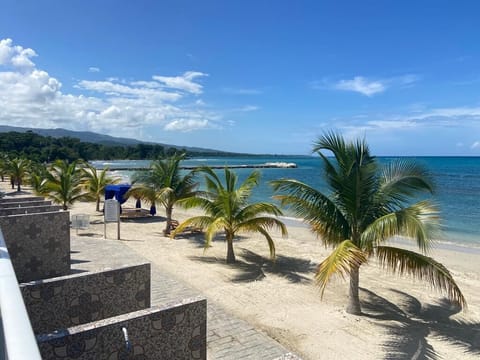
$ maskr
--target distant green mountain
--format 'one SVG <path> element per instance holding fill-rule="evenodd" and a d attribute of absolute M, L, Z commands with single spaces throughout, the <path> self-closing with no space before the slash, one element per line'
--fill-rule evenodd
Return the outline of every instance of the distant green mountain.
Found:
<path fill-rule="evenodd" d="M 182 146 L 167 144 L 150 142 L 146 142 L 129 138 L 116 137 L 87 131 L 74 131 L 60 128 L 52 129 L 31 128 L 17 127 L 4 125 L 0 125 L 0 133 L 5 132 L 18 132 L 23 133 L 29 131 L 44 136 L 49 136 L 54 138 L 69 137 L 76 138 L 83 142 L 97 143 L 99 144 L 112 146 L 117 145 L 127 146 L 141 144 L 154 144 L 161 145 L 167 148 L 185 149 L 191 152 L 213 153 L 217 154 L 221 153 L 232 154 L 227 152 L 211 149 Z"/>

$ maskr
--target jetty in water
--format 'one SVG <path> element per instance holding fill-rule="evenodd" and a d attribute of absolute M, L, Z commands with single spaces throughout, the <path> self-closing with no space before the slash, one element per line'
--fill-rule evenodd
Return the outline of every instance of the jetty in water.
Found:
<path fill-rule="evenodd" d="M 226 167 L 230 169 L 245 169 L 268 168 L 297 168 L 297 163 L 273 162 L 268 163 L 260 164 L 241 164 L 227 165 L 229 164 L 221 165 L 207 165 L 213 169 L 223 169 Z M 138 171 L 147 170 L 149 167 L 120 167 L 114 166 L 109 168 L 110 171 Z M 201 165 L 195 166 L 190 165 L 188 166 L 181 166 L 178 168 L 186 170 L 192 170 L 205 165 Z"/>

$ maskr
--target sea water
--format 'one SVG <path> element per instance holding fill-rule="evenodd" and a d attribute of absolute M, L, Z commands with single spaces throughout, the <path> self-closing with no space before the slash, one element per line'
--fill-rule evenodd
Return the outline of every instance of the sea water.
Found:
<path fill-rule="evenodd" d="M 432 173 L 436 186 L 435 195 L 430 199 L 437 203 L 441 211 L 442 225 L 443 230 L 439 240 L 447 242 L 457 245 L 465 245 L 469 247 L 480 247 L 480 157 L 416 157 L 403 159 L 415 161 L 425 166 Z M 292 178 L 308 184 L 323 192 L 328 192 L 322 176 L 321 160 L 317 157 L 235 157 L 233 158 L 196 158 L 185 160 L 182 164 L 187 166 L 206 165 L 215 166 L 248 164 L 252 165 L 270 162 L 293 162 L 297 164 L 297 168 L 276 168 L 258 169 L 261 173 L 262 177 L 260 185 L 255 189 L 252 195 L 252 201 L 272 201 L 273 192 L 268 183 L 272 180 L 283 178 Z M 109 162 L 97 161 L 92 164 L 98 168 L 109 166 L 112 170 L 117 167 L 128 168 L 148 167 L 149 161 L 135 161 L 126 160 Z M 122 177 L 127 183 L 135 172 L 123 170 L 114 173 Z M 252 169 L 234 169 L 241 181 L 251 173 Z M 378 157 L 382 164 L 399 158 L 388 157 Z"/>

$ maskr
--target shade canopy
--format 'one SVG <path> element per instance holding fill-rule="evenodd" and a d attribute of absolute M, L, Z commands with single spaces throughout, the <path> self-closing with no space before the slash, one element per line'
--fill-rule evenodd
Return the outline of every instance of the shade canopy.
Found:
<path fill-rule="evenodd" d="M 105 188 L 105 200 L 111 199 L 114 198 L 121 204 L 123 204 L 126 200 L 124 197 L 125 193 L 130 189 L 131 185 L 129 184 L 118 184 L 114 185 L 107 185 Z"/>

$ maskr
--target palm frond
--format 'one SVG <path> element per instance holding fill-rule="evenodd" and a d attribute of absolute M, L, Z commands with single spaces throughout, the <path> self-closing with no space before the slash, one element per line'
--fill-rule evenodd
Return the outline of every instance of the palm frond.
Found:
<path fill-rule="evenodd" d="M 361 242 L 363 248 L 371 250 L 375 246 L 386 240 L 395 236 L 401 236 L 413 239 L 416 241 L 418 247 L 423 253 L 427 253 L 432 244 L 432 236 L 438 228 L 438 210 L 434 205 L 427 201 L 421 201 L 417 203 L 397 211 L 382 216 L 372 222 L 362 233 Z"/>
<path fill-rule="evenodd" d="M 276 255 L 275 244 L 273 240 L 268 232 L 262 228 L 258 228 L 257 231 L 261 233 L 266 239 L 268 243 L 270 255 L 270 259 L 274 261 Z"/>
<path fill-rule="evenodd" d="M 340 240 L 350 237 L 350 227 L 348 221 L 344 218 L 343 214 L 337 207 L 333 200 L 310 186 L 299 181 L 291 179 L 283 179 L 270 182 L 275 192 L 284 193 L 279 195 L 275 195 L 274 198 L 281 201 L 282 206 L 288 206 L 293 212 L 297 216 L 301 218 L 312 227 L 313 231 L 317 232 L 318 235 L 322 236 L 326 243 L 336 244 Z"/>
<path fill-rule="evenodd" d="M 396 160 L 398 161 L 393 161 L 383 167 L 380 173 L 380 180 L 379 195 L 383 196 L 387 201 L 391 199 L 399 203 L 405 203 L 408 199 L 417 195 L 420 193 L 433 193 L 435 186 L 431 175 L 426 168 L 414 162 L 403 160 Z"/>
<path fill-rule="evenodd" d="M 239 211 L 237 217 L 241 219 L 243 218 L 248 219 L 252 218 L 261 214 L 267 214 L 277 216 L 283 215 L 282 211 L 275 205 L 270 203 L 261 202 L 257 203 L 249 204 Z"/>
<path fill-rule="evenodd" d="M 199 228 L 204 229 L 208 227 L 212 222 L 212 218 L 208 216 L 197 216 L 189 218 L 181 223 L 171 232 L 170 236 L 173 238 L 179 234 L 184 231 L 189 227 Z"/>
<path fill-rule="evenodd" d="M 253 218 L 236 223 L 235 229 L 240 232 L 255 232 L 260 230 L 258 229 L 268 230 L 272 229 L 276 229 L 280 230 L 282 236 L 286 237 L 288 234 L 287 228 L 283 222 L 275 218 L 267 216 L 261 216 Z"/>
<path fill-rule="evenodd" d="M 316 282 L 320 287 L 322 297 L 326 286 L 333 276 L 338 275 L 345 279 L 345 276 L 350 274 L 353 267 L 357 268 L 367 261 L 367 255 L 350 240 L 345 240 L 336 247 L 328 257 L 321 262 L 317 268 L 317 272 L 315 276 Z"/>
<path fill-rule="evenodd" d="M 205 243 L 204 250 L 208 249 L 211 245 L 211 243 L 215 235 L 229 226 L 229 223 L 222 217 L 218 217 L 216 218 L 211 218 L 211 220 L 210 224 L 206 227 L 205 232 Z"/>
<path fill-rule="evenodd" d="M 184 208 L 188 209 L 195 208 L 199 208 L 210 214 L 211 213 L 213 212 L 213 206 L 214 206 L 213 202 L 202 194 L 198 193 L 193 196 L 182 199 L 181 199 L 177 202 Z"/>
<path fill-rule="evenodd" d="M 446 292 L 449 299 L 463 308 L 467 308 L 467 302 L 458 286 L 454 280 L 451 274 L 446 267 L 432 258 L 409 250 L 394 247 L 378 246 L 375 250 L 381 265 L 390 270 L 401 275 L 409 275 L 421 280 L 428 282 L 432 287 Z"/>

